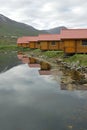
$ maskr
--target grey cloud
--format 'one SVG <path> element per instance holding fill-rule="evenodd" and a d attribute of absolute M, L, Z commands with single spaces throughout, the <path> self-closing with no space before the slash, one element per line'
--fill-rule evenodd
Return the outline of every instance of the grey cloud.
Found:
<path fill-rule="evenodd" d="M 34 1 L 30 0 L 18 0 L 20 1 L 14 0 L 7 0 L 9 1 L 3 0 L 3 1 L 1 0 L 0 3 L 0 12 L 8 17 L 17 21 L 26 23 L 39 29 L 44 29 L 51 28 L 62 25 L 69 27 L 87 27 L 86 25 L 87 21 L 86 15 L 87 9 L 87 1 L 85 0 L 80 0 L 82 1 L 76 0 L 62 0 L 64 1 L 58 0 L 54 0 L 56 1 L 50 0 L 38 0 Z"/>

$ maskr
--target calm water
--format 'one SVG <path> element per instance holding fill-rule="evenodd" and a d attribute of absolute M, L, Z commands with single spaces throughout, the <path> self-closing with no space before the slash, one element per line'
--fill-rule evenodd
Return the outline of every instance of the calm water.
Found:
<path fill-rule="evenodd" d="M 0 74 L 0 130 L 87 130 L 87 91 L 71 91 L 61 90 L 60 85 L 54 80 L 53 76 L 49 75 L 40 75 L 38 71 L 39 69 L 40 68 L 35 68 L 29 67 L 29 65 L 28 64 L 24 64 L 20 61 L 18 59 L 15 53 L 11 55 L 7 54 L 3 54 L 4 58 L 5 59 L 1 60 L 0 59 L 0 64 L 4 67 Z M 8 66 L 11 66 L 6 70 L 5 68 Z M 2 59 L 2 53 L 1 55 L 1 59 Z"/>

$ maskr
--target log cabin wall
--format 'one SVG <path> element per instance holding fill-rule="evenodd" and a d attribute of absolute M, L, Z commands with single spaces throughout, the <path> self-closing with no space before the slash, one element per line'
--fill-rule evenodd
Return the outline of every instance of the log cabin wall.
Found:
<path fill-rule="evenodd" d="M 48 47 L 49 45 L 48 49 L 51 50 L 58 50 L 60 47 L 60 43 L 56 41 L 52 41 L 48 43 Z"/>
<path fill-rule="evenodd" d="M 24 43 L 22 43 L 22 47 L 26 47 L 26 44 Z"/>
<path fill-rule="evenodd" d="M 41 41 L 40 44 L 40 49 L 43 50 L 61 50 L 62 49 L 61 42 L 59 41 Z"/>
<path fill-rule="evenodd" d="M 29 47 L 29 43 L 22 43 L 22 47 L 27 48 L 25 47 Z"/>
<path fill-rule="evenodd" d="M 40 49 L 43 50 L 49 50 L 49 42 L 45 41 L 40 41 Z"/>
<path fill-rule="evenodd" d="M 29 48 L 30 44 L 29 46 L 29 43 L 26 43 L 26 47 Z"/>
<path fill-rule="evenodd" d="M 17 44 L 19 48 L 20 47 L 23 45 L 20 43 Z"/>
<path fill-rule="evenodd" d="M 60 38 L 60 34 L 41 34 L 38 36 L 38 40 L 40 43 L 40 49 L 43 50 L 58 50 L 60 47 L 60 42 L 59 44 Z"/>
<path fill-rule="evenodd" d="M 64 52 L 67 53 L 87 53 L 87 29 L 63 29 L 65 30 L 61 30 L 61 38 L 64 42 Z"/>
<path fill-rule="evenodd" d="M 29 42 L 29 48 L 34 49 L 36 49 L 36 42 Z"/>
<path fill-rule="evenodd" d="M 63 40 L 63 45 L 64 47 L 63 48 L 65 53 L 75 53 L 75 40 L 65 40 L 67 39 Z"/>
<path fill-rule="evenodd" d="M 63 43 L 64 47 L 62 48 L 64 48 L 64 52 L 67 53 L 87 53 L 87 40 L 83 39 L 76 39 L 72 40 L 63 40 L 64 44 Z"/>
<path fill-rule="evenodd" d="M 59 46 L 58 50 L 64 51 L 64 43 L 61 39 L 61 41 L 59 41 Z"/>
<path fill-rule="evenodd" d="M 36 42 L 36 48 L 39 49 L 40 49 L 40 42 Z"/>
<path fill-rule="evenodd" d="M 87 53 L 87 40 L 85 39 L 80 39 L 82 40 L 77 40 L 77 53 Z"/>

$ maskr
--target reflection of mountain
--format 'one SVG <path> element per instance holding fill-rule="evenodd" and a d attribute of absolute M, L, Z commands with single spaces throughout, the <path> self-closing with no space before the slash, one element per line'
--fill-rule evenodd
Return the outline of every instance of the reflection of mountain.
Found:
<path fill-rule="evenodd" d="M 14 53 L 10 52 L 6 52 L 4 53 L 0 53 L 0 72 L 4 72 L 13 67 L 18 65 L 22 63 L 23 62 L 19 61 L 15 53 L 14 51 Z"/>

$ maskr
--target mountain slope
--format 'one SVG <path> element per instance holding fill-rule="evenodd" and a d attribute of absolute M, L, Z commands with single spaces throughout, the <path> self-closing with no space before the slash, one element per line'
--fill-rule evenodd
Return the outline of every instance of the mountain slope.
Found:
<path fill-rule="evenodd" d="M 46 33 L 44 31 L 40 31 L 36 29 L 31 26 L 27 25 L 26 24 L 17 22 L 10 19 L 0 14 L 0 36 L 4 35 L 8 36 L 17 35 L 15 36 L 29 35 L 38 35 L 40 33 Z"/>
<path fill-rule="evenodd" d="M 55 34 L 59 34 L 62 29 L 68 29 L 64 26 L 59 26 L 61 27 L 56 27 L 45 31 L 49 32 L 47 33 Z"/>
<path fill-rule="evenodd" d="M 49 33 L 54 34 L 52 33 L 57 34 L 59 34 L 61 30 L 61 29 L 65 29 L 67 28 L 63 26 L 54 28 L 47 30 L 38 30 L 33 27 L 23 23 L 20 23 L 10 19 L 7 17 L 1 14 L 0 15 L 0 36 L 19 36 L 30 35 L 34 35 L 32 36 L 44 33 L 47 34 L 45 33 Z"/>

